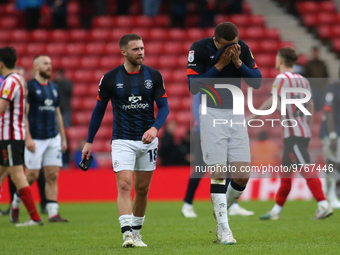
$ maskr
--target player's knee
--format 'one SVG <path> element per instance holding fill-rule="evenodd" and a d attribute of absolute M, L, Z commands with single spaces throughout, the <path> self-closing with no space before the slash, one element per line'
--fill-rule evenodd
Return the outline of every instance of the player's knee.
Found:
<path fill-rule="evenodd" d="M 57 182 L 58 174 L 59 173 L 49 173 L 49 174 L 45 176 L 46 182 L 51 183 L 55 183 Z"/>
<path fill-rule="evenodd" d="M 135 185 L 135 191 L 138 195 L 142 196 L 146 196 L 148 194 L 149 190 L 149 185 Z"/>
<path fill-rule="evenodd" d="M 240 178 L 234 178 L 234 182 L 239 185 L 243 187 L 246 186 L 249 179 L 248 177 L 244 177 Z"/>
<path fill-rule="evenodd" d="M 118 190 L 120 193 L 131 192 L 132 186 L 131 188 L 131 183 L 127 181 L 123 180 L 122 180 L 118 182 Z"/>
<path fill-rule="evenodd" d="M 26 177 L 28 182 L 30 185 L 37 180 L 39 175 L 39 171 L 27 171 L 26 173 Z"/>

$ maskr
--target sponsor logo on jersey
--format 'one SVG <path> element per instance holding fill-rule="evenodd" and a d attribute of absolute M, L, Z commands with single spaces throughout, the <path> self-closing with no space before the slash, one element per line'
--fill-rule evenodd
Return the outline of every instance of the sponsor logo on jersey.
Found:
<path fill-rule="evenodd" d="M 122 83 L 118 83 L 117 85 L 116 83 L 116 88 L 119 89 L 123 88 L 124 84 Z"/>
<path fill-rule="evenodd" d="M 146 80 L 145 80 L 144 84 L 146 89 L 151 89 L 153 87 L 153 83 L 152 80 L 148 80 L 150 79 Z"/>
<path fill-rule="evenodd" d="M 147 103 L 143 103 L 142 100 L 142 96 L 136 96 L 132 94 L 129 98 L 128 96 L 128 101 L 132 103 L 128 105 L 123 105 L 122 108 L 123 110 L 140 109 L 145 109 L 149 107 L 149 104 Z"/>
<path fill-rule="evenodd" d="M 44 102 L 44 106 L 39 106 L 39 110 L 44 111 L 44 110 L 47 111 L 55 111 L 55 106 L 53 106 L 53 100 L 51 99 L 45 99 Z"/>
<path fill-rule="evenodd" d="M 7 96 L 8 95 L 10 94 L 10 90 L 8 89 L 4 89 L 3 91 L 3 95 Z"/>
<path fill-rule="evenodd" d="M 189 51 L 188 59 L 188 63 L 189 61 L 190 63 L 194 61 L 194 50 L 190 50 L 192 51 Z"/>

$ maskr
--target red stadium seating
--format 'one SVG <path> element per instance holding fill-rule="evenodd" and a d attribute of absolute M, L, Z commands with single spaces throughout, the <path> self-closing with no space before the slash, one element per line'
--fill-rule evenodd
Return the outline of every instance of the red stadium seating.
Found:
<path fill-rule="evenodd" d="M 302 1 L 297 3 L 297 10 L 300 14 L 311 13 L 316 13 L 320 10 L 318 5 L 319 4 L 313 1 Z"/>
<path fill-rule="evenodd" d="M 0 28 L 3 29 L 13 29 L 17 27 L 18 27 L 18 19 L 15 17 L 8 17 L 4 16 L 6 17 L 0 17 Z"/>
<path fill-rule="evenodd" d="M 14 30 L 10 32 L 10 41 L 15 42 L 22 43 L 26 42 L 29 38 L 28 32 L 25 30 Z M 0 35 L 2 32 L 3 31 L 0 31 Z M 1 37 L 0 39 L 1 41 Z"/>

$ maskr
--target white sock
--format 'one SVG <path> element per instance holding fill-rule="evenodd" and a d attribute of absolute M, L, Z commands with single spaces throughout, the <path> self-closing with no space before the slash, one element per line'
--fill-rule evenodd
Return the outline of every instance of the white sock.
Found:
<path fill-rule="evenodd" d="M 46 204 L 46 208 L 48 213 L 48 217 L 50 218 L 55 216 L 58 215 L 58 208 L 59 206 L 57 202 L 49 202 Z"/>
<path fill-rule="evenodd" d="M 193 208 L 193 205 L 191 204 L 189 204 L 185 202 L 183 206 L 183 208 L 189 208 L 187 209 L 192 208 Z"/>
<path fill-rule="evenodd" d="M 271 211 L 272 213 L 276 214 L 280 214 L 280 212 L 281 212 L 283 207 L 278 205 L 279 204 L 275 204 Z"/>
<path fill-rule="evenodd" d="M 121 228 L 129 226 L 131 227 L 132 225 L 132 216 L 131 214 L 127 214 L 125 215 L 121 215 L 118 220 L 119 220 L 119 221 Z"/>
<path fill-rule="evenodd" d="M 237 201 L 239 197 L 243 194 L 243 191 L 239 191 L 234 189 L 231 185 L 231 182 L 230 182 L 227 188 L 226 197 L 227 195 L 227 209 L 228 209 L 233 205 L 235 201 Z"/>
<path fill-rule="evenodd" d="M 228 219 L 226 203 L 226 195 L 223 193 L 211 193 L 211 199 L 213 206 L 216 219 L 218 224 L 227 223 L 228 223 Z"/>
<path fill-rule="evenodd" d="M 325 200 L 317 202 L 318 206 L 319 209 L 324 208 L 328 208 L 329 205 L 327 200 Z"/>
<path fill-rule="evenodd" d="M 145 219 L 145 216 L 141 217 L 137 217 L 132 214 L 132 234 L 135 235 L 139 235 L 140 233 L 141 228 Z"/>
<path fill-rule="evenodd" d="M 21 202 L 21 198 L 16 194 L 18 193 L 14 193 L 12 204 L 12 207 L 16 209 L 19 208 L 20 208 Z"/>

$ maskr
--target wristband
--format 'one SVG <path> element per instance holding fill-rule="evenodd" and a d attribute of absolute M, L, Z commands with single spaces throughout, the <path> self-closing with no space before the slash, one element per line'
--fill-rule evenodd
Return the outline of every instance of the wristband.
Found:
<path fill-rule="evenodd" d="M 330 140 L 337 139 L 337 137 L 338 137 L 336 132 L 332 131 L 334 132 L 330 132 L 329 134 L 329 138 L 332 139 Z"/>

